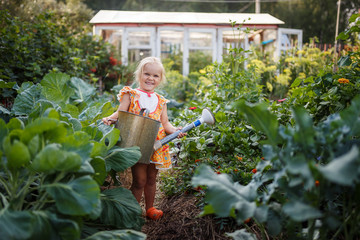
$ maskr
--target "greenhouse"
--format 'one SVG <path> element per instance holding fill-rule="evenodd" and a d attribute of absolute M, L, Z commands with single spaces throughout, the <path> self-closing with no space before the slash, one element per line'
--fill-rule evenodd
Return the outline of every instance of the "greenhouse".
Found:
<path fill-rule="evenodd" d="M 101 10 L 90 21 L 93 26 L 93 34 L 100 36 L 106 41 L 114 45 L 118 55 L 124 65 L 138 61 L 142 58 L 150 55 L 165 58 L 176 56 L 182 57 L 182 74 L 186 75 L 193 70 L 192 65 L 196 58 L 201 58 L 204 66 L 212 62 L 221 62 L 224 56 L 228 55 L 230 47 L 240 47 L 246 50 L 250 49 L 250 45 L 255 45 L 263 51 L 271 52 L 276 58 L 283 51 L 295 46 L 302 48 L 302 30 L 278 28 L 284 22 L 268 14 L 218 13 L 174 12 L 119 11 Z"/>

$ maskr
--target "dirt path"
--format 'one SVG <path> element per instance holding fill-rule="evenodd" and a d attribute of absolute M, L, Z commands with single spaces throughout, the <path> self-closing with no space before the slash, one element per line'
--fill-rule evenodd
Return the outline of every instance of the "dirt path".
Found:
<path fill-rule="evenodd" d="M 168 197 L 163 194 L 159 188 L 161 183 L 158 181 L 154 206 L 164 212 L 164 214 L 162 218 L 156 221 L 147 219 L 141 231 L 147 235 L 147 240 L 207 240 L 226 240 L 231 239 L 224 235 L 224 231 L 220 231 L 220 227 L 215 225 L 217 224 L 212 216 L 198 217 L 201 211 L 197 204 L 197 200 L 196 197 L 190 194 L 184 194 L 177 196 Z M 130 169 L 119 175 L 124 188 L 130 188 L 131 182 L 132 181 Z M 144 217 L 145 217 L 145 210 L 144 202 L 142 199 L 141 205 L 143 209 Z"/>

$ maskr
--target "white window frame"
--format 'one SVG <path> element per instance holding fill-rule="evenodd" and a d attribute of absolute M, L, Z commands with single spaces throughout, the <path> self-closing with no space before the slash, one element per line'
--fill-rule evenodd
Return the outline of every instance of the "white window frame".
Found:
<path fill-rule="evenodd" d="M 212 52 L 212 62 L 215 62 L 217 57 L 216 40 L 216 29 L 194 28 L 185 28 L 184 31 L 184 42 L 183 63 L 183 75 L 187 76 L 189 73 L 189 54 L 190 50 L 211 50 Z M 211 42 L 211 46 L 209 47 L 190 47 L 190 33 L 192 32 L 211 33 L 212 40 Z"/>
<path fill-rule="evenodd" d="M 101 36 L 100 31 L 103 30 L 111 30 L 115 31 L 118 30 L 122 30 L 122 34 L 121 49 L 121 58 L 122 64 L 126 64 L 127 66 L 127 60 L 126 61 L 125 63 L 124 53 L 124 46 L 125 48 L 124 41 L 124 37 L 126 29 L 125 27 L 113 26 L 96 26 L 95 28 L 94 26 L 93 33 L 94 35 Z M 126 60 L 127 58 L 126 56 Z"/>
<path fill-rule="evenodd" d="M 282 28 L 278 28 L 277 35 L 277 46 L 276 57 L 278 57 L 279 58 L 281 54 L 281 51 L 285 51 L 291 48 L 283 47 L 281 45 L 281 38 L 283 34 L 297 35 L 298 39 L 298 49 L 302 49 L 302 42 L 303 34 L 303 30 L 299 29 Z"/>
<path fill-rule="evenodd" d="M 155 27 L 126 27 L 124 31 L 123 39 L 122 52 L 122 59 L 124 64 L 128 66 L 128 51 L 132 49 L 148 49 L 151 51 L 151 55 L 154 55 L 156 52 L 156 43 L 155 45 L 156 36 L 155 31 L 156 33 Z M 132 32 L 150 32 L 150 41 L 149 45 L 140 45 L 130 46 L 129 43 L 129 33 L 131 33 Z"/>
<path fill-rule="evenodd" d="M 231 28 L 219 28 L 218 31 L 218 37 L 217 41 L 218 47 L 217 62 L 221 63 L 223 59 L 223 48 L 222 50 L 223 42 L 223 32 L 226 31 L 232 31 L 235 29 Z M 244 49 L 245 51 L 249 50 L 250 49 L 249 46 L 248 33 L 245 33 L 245 40 Z M 243 31 L 245 32 L 246 28 L 240 28 L 240 30 L 236 29 L 236 31 Z M 246 52 L 245 53 L 245 58 L 249 57 L 248 56 L 248 53 Z"/>

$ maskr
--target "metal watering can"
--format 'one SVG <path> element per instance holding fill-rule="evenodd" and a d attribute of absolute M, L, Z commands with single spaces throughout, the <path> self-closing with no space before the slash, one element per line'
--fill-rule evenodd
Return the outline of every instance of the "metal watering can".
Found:
<path fill-rule="evenodd" d="M 195 121 L 187 125 L 183 128 L 171 134 L 160 140 L 156 141 L 157 134 L 161 123 L 155 120 L 148 117 L 149 111 L 145 108 L 140 111 L 139 115 L 127 112 L 128 111 L 118 111 L 118 121 L 116 122 L 116 126 L 120 131 L 121 142 L 117 145 L 124 148 L 125 147 L 139 146 L 142 155 L 138 162 L 143 163 L 150 164 L 150 157 L 152 156 L 153 152 L 174 139 L 178 136 L 180 132 L 184 133 L 192 129 L 192 128 L 200 126 L 203 122 L 211 125 L 215 123 L 215 118 L 211 111 L 207 108 L 203 109 L 201 117 Z M 145 111 L 145 117 L 143 115 Z"/>
<path fill-rule="evenodd" d="M 115 126 L 120 130 L 120 134 L 121 140 L 118 146 L 123 148 L 135 146 L 139 146 L 142 155 L 138 162 L 148 164 L 150 163 L 150 158 L 153 153 L 153 146 L 157 136 L 160 126 L 160 121 L 157 121 L 148 117 L 149 111 L 145 108 L 140 111 L 139 115 L 125 111 L 118 111 L 118 120 Z M 145 112 L 145 116 L 143 115 Z"/>

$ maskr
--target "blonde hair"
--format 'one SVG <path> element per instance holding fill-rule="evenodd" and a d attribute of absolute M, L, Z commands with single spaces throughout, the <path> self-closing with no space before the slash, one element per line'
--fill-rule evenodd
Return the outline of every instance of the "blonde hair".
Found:
<path fill-rule="evenodd" d="M 163 65 L 160 59 L 156 57 L 146 57 L 140 61 L 134 73 L 135 81 L 138 84 L 144 69 L 145 65 L 151 63 L 155 63 L 159 65 L 161 69 L 161 83 L 163 83 L 166 81 L 165 70 Z"/>

